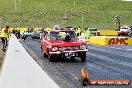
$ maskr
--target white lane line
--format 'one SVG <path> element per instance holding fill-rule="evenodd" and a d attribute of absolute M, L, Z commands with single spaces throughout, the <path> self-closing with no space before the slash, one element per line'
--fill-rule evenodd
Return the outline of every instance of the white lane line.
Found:
<path fill-rule="evenodd" d="M 103 47 L 107 47 L 110 48 L 120 50 L 132 51 L 132 49 L 127 49 L 121 48 L 117 48 L 113 46 L 103 46 Z M 97 45 L 91 44 L 94 46 L 101 46 L 102 48 L 102 46 L 103 45 Z"/>
<path fill-rule="evenodd" d="M 130 63 L 126 62 L 113 59 L 109 58 L 111 57 L 103 56 L 98 54 L 92 53 L 87 53 L 87 55 L 91 55 L 99 58 L 106 61 L 113 62 L 117 64 L 124 65 L 125 66 L 132 67 L 132 63 Z"/>
<path fill-rule="evenodd" d="M 98 56 L 98 58 L 106 61 L 109 60 L 107 61 L 114 62 L 116 65 L 116 63 L 121 65 L 124 63 L 117 63 L 119 61 L 113 60 L 109 59 L 111 58 L 105 59 L 107 57 L 104 57 L 104 58 L 97 55 L 98 54 L 92 53 L 87 53 L 87 55 L 93 55 L 91 56 L 97 57 Z M 111 67 L 109 68 L 116 70 L 114 71 L 118 71 L 122 73 L 130 76 L 132 74 L 127 71 L 123 72 L 125 71 L 118 68 L 112 67 L 114 66 L 109 65 L 108 67 Z M 128 66 L 132 67 L 132 64 L 131 66 L 132 62 L 129 66 L 128 63 L 125 63 L 126 66 Z"/>
<path fill-rule="evenodd" d="M 114 47 L 108 46 L 105 47 L 113 48 L 119 50 L 123 50 L 132 51 L 132 49 L 129 49 L 119 48 L 112 46 Z"/>

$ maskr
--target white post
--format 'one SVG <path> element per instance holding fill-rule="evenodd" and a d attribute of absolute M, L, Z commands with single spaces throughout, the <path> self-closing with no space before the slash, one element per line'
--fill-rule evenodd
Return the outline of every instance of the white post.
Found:
<path fill-rule="evenodd" d="M 2 20 L 1 22 L 2 18 L 0 15 L 0 28 L 2 28 Z"/>
<path fill-rule="evenodd" d="M 82 12 L 82 29 L 84 25 L 84 15 L 83 17 L 84 12 Z"/>

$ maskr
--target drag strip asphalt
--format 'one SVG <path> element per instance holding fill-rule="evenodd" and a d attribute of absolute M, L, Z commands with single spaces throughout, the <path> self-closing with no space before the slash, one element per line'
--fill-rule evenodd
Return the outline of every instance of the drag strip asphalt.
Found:
<path fill-rule="evenodd" d="M 40 47 L 39 42 L 40 41 L 36 40 L 29 39 L 25 42 L 21 40 L 20 41 L 29 53 L 34 59 L 49 76 L 62 88 L 81 88 L 83 87 L 80 82 L 76 79 L 76 77 L 81 76 L 81 68 L 84 67 L 86 71 L 88 71 L 90 80 L 91 79 L 125 79 L 132 80 L 132 58 L 131 51 L 127 51 L 115 49 L 107 47 L 98 46 L 92 45 L 89 46 L 89 50 L 87 53 L 87 59 L 85 63 L 83 63 L 77 58 L 74 60 L 68 60 L 60 62 L 50 62 L 49 63 L 48 58 L 43 58 L 43 56 Z M 83 88 L 132 88 L 132 86 L 130 85 L 109 85 L 91 85 Z"/>

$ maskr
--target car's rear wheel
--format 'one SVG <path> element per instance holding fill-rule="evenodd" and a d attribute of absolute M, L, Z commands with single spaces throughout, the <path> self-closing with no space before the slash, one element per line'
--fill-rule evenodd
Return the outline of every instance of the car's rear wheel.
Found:
<path fill-rule="evenodd" d="M 85 62 L 86 60 L 86 52 L 81 52 L 83 53 L 79 53 L 79 57 L 81 58 L 81 62 Z"/>
<path fill-rule="evenodd" d="M 45 58 L 48 58 L 48 55 L 45 53 L 44 52 L 42 46 L 42 44 L 40 47 L 43 54 L 44 59 Z"/>
<path fill-rule="evenodd" d="M 99 36 L 100 36 L 100 34 L 96 35 Z"/>

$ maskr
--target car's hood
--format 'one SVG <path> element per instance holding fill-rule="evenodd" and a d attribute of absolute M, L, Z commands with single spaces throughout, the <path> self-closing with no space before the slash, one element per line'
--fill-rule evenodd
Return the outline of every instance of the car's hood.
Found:
<path fill-rule="evenodd" d="M 52 45 L 53 46 L 80 46 L 81 44 L 85 44 L 85 42 L 82 42 L 84 41 L 77 39 L 79 38 L 72 38 L 71 41 L 67 42 L 62 40 L 49 40 L 49 41 Z"/>
<path fill-rule="evenodd" d="M 100 31 L 98 31 L 89 31 L 92 33 L 96 33 Z"/>

